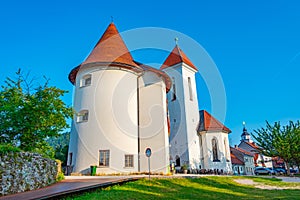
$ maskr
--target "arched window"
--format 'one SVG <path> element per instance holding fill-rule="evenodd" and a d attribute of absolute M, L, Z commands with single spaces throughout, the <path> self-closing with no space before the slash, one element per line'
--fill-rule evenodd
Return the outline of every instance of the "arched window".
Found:
<path fill-rule="evenodd" d="M 214 163 L 216 161 L 219 161 L 218 156 L 218 147 L 217 140 L 218 139 L 214 138 L 212 140 L 212 145 L 213 159 Z"/>

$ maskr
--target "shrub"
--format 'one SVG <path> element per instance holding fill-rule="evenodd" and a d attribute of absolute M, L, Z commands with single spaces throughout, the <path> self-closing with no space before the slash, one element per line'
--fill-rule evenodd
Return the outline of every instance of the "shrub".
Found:
<path fill-rule="evenodd" d="M 21 148 L 20 150 L 19 148 L 14 146 L 10 144 L 0 144 L 0 154 L 6 154 L 8 152 L 21 152 Z"/>
<path fill-rule="evenodd" d="M 61 181 L 65 179 L 63 172 L 58 172 L 56 179 L 57 182 Z"/>

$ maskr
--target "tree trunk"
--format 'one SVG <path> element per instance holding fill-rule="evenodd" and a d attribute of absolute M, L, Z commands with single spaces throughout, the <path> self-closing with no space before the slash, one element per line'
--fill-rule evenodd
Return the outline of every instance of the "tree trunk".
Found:
<path fill-rule="evenodd" d="M 290 166 L 289 162 L 284 160 L 287 171 L 287 174 L 289 177 L 290 173 Z"/>

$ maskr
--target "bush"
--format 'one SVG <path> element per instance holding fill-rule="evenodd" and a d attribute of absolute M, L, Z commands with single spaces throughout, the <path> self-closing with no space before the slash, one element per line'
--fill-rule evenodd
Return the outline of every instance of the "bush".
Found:
<path fill-rule="evenodd" d="M 0 154 L 6 154 L 8 152 L 21 152 L 21 149 L 10 144 L 0 144 Z"/>
<path fill-rule="evenodd" d="M 65 179 L 63 172 L 58 172 L 56 179 L 57 182 L 61 181 Z"/>

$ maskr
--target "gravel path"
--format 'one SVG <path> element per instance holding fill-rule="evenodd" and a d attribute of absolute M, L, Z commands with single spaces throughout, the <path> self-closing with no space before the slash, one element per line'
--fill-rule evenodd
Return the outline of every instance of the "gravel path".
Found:
<path fill-rule="evenodd" d="M 295 187 L 287 187 L 273 186 L 267 185 L 260 183 L 258 183 L 250 179 L 235 179 L 234 181 L 240 184 L 248 185 L 252 185 L 256 188 L 268 190 L 275 190 L 292 189 L 300 189 L 300 187 L 299 186 Z M 300 182 L 300 178 L 288 177 L 279 177 L 285 182 Z"/>

